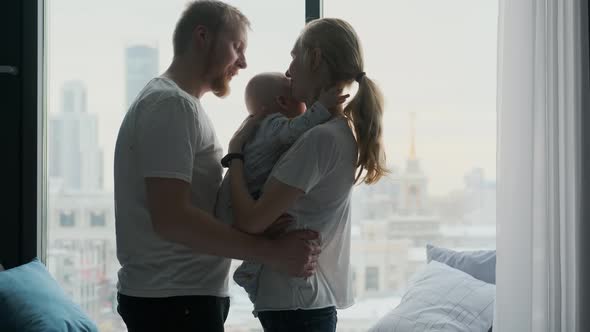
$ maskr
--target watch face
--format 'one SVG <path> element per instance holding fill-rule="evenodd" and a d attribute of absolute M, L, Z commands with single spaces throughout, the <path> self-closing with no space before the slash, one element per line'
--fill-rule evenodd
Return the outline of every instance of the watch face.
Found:
<path fill-rule="evenodd" d="M 221 165 L 225 168 L 229 167 L 228 162 L 228 155 L 224 156 L 221 160 Z"/>

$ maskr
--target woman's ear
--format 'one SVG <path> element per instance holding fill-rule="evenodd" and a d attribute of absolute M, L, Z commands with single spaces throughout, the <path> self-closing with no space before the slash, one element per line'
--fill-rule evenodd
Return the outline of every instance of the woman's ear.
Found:
<path fill-rule="evenodd" d="M 321 63 L 322 59 L 322 54 L 321 49 L 317 48 L 313 48 L 310 53 L 311 69 L 312 71 L 316 71 L 319 67 Z"/>

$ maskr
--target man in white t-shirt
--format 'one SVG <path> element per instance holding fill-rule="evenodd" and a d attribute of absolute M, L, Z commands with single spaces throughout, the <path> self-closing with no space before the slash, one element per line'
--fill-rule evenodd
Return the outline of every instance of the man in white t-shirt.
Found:
<path fill-rule="evenodd" d="M 130 331 L 221 331 L 229 309 L 228 288 L 229 258 L 255 261 L 294 276 L 309 276 L 314 273 L 319 251 L 313 240 L 319 235 L 309 231 L 292 232 L 274 241 L 246 234 L 218 221 L 212 216 L 222 173 L 221 163 L 222 151 L 213 127 L 199 101 L 205 93 L 212 92 L 220 97 L 229 94 L 229 80 L 247 65 L 244 55 L 249 24 L 246 17 L 234 7 L 217 1 L 196 1 L 189 4 L 177 24 L 173 37 L 174 59 L 164 74 L 151 80 L 133 102 L 120 128 L 116 144 L 114 170 L 117 253 L 121 266 L 118 284 L 118 310 Z"/>

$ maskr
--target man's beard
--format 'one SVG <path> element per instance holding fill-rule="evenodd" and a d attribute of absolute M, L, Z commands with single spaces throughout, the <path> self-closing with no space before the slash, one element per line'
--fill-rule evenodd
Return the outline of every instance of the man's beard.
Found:
<path fill-rule="evenodd" d="M 219 71 L 216 54 L 214 46 L 208 52 L 207 62 L 207 66 L 209 69 L 209 73 L 216 76 L 211 78 L 210 84 L 211 90 L 216 96 L 221 98 L 227 96 L 230 92 L 230 88 L 229 84 L 231 77 L 225 71 L 225 69 L 222 69 L 222 72 L 215 74 L 218 69 Z"/>
<path fill-rule="evenodd" d="M 230 83 L 230 77 L 225 73 L 223 73 L 213 78 L 211 82 L 211 90 L 216 96 L 221 98 L 226 96 L 229 95 L 231 89 L 230 88 L 229 81 Z"/>

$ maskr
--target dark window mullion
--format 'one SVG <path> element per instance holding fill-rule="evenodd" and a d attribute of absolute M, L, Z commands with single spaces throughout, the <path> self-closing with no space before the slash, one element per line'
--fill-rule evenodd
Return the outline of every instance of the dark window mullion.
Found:
<path fill-rule="evenodd" d="M 40 223 L 39 212 L 41 212 L 39 196 L 45 177 L 39 176 L 44 168 L 44 159 L 40 153 L 43 143 L 38 139 L 43 137 L 43 121 L 41 121 L 44 111 L 41 107 L 40 97 L 42 92 L 39 88 L 43 79 L 39 64 L 43 60 L 38 41 L 42 40 L 43 22 L 43 0 L 37 1 L 23 1 L 22 42 L 22 108 L 21 123 L 22 129 L 21 144 L 22 148 L 21 157 L 22 162 L 21 185 L 21 247 L 20 264 L 25 263 L 38 256 L 42 258 L 44 253 L 39 250 L 42 246 L 43 227 L 38 227 Z"/>
<path fill-rule="evenodd" d="M 323 17 L 323 1 L 321 0 L 305 0 L 305 15 L 306 23 L 307 23 L 315 19 L 317 19 Z"/>
<path fill-rule="evenodd" d="M 23 7 L 20 0 L 2 1 L 2 10 L 0 10 L 0 38 L 1 42 L 0 61 L 1 68 L 0 73 L 0 107 L 3 119 L 1 126 L 2 138 L 0 142 L 0 148 L 2 152 L 2 161 L 0 165 L 1 174 L 3 174 L 2 188 L 5 193 L 2 197 L 2 220 L 0 224 L 0 263 L 6 268 L 10 268 L 20 264 L 21 250 L 21 196 L 22 190 L 20 181 L 22 169 L 21 153 L 22 149 L 22 87 L 22 45 L 23 41 L 22 28 Z"/>

